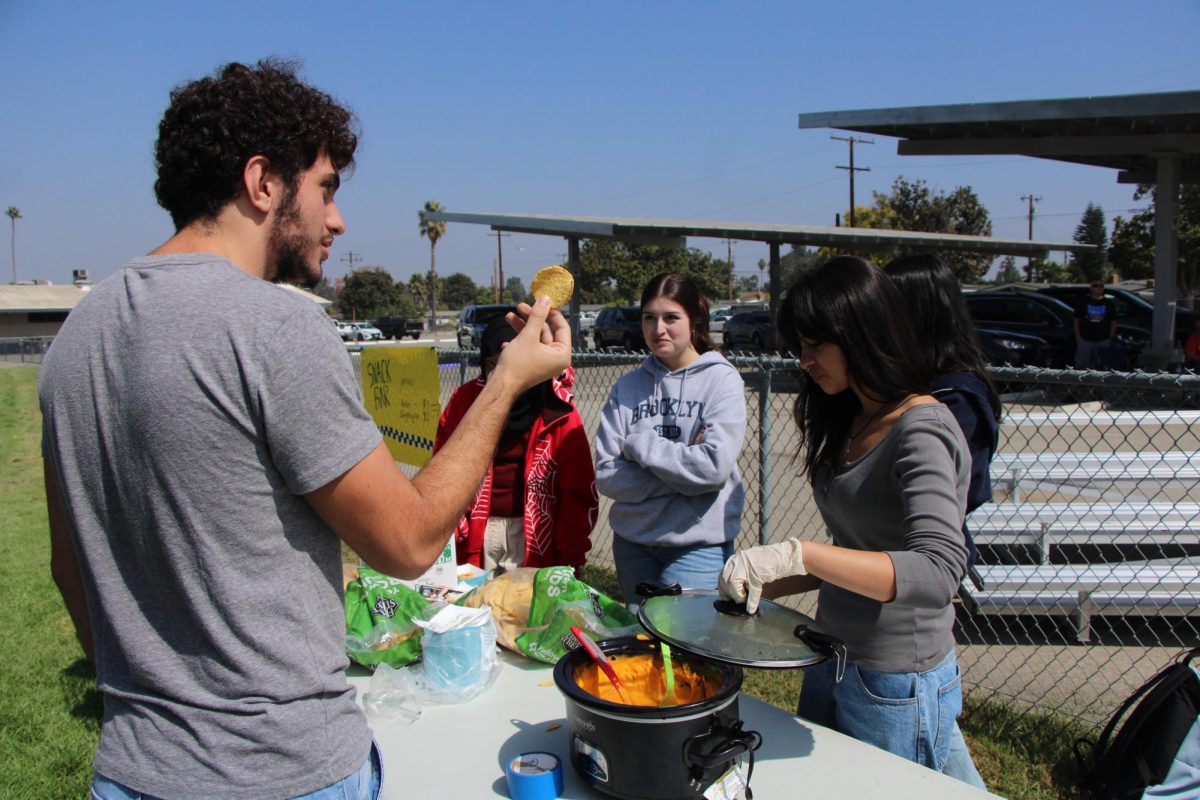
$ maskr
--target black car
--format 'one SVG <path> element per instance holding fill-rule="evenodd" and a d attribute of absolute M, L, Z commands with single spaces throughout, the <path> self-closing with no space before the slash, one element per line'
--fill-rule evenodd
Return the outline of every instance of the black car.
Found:
<path fill-rule="evenodd" d="M 777 334 L 769 311 L 738 312 L 726 320 L 722 332 L 722 342 L 724 350 L 729 351 L 747 347 L 758 350 L 778 351 Z"/>
<path fill-rule="evenodd" d="M 1049 346 L 1046 367 L 1069 368 L 1075 360 L 1074 310 L 1065 303 L 1043 294 L 1025 291 L 984 291 L 963 295 L 969 311 L 979 329 L 1032 335 L 1045 340 Z M 1137 355 L 1149 341 L 1149 332 L 1143 329 L 1118 325 L 1116 343 L 1111 354 L 1114 367 L 1127 368 L 1135 363 Z"/>
<path fill-rule="evenodd" d="M 389 338 L 394 340 L 409 336 L 414 340 L 419 339 L 424 329 L 424 323 L 418 319 L 399 316 L 384 316 L 376 320 L 374 324 L 382 333 L 385 338 Z"/>
<path fill-rule="evenodd" d="M 1138 294 L 1127 289 L 1113 286 L 1105 286 L 1104 295 L 1113 302 L 1118 324 L 1153 331 L 1153 304 Z M 1037 292 L 1053 297 L 1066 303 L 1073 308 L 1090 295 L 1089 285 L 1055 285 L 1039 288 Z M 1196 315 L 1192 310 L 1177 306 L 1174 330 L 1174 337 L 1178 345 L 1182 346 L 1194 330 Z"/>
<path fill-rule="evenodd" d="M 1046 340 L 1037 336 L 988 328 L 977 328 L 978 339 L 984 359 L 991 365 L 1020 367 L 1025 366 L 1043 366 L 1047 364 L 1050 347 Z"/>
<path fill-rule="evenodd" d="M 601 310 L 592 327 L 593 340 L 597 351 L 610 347 L 620 347 L 631 351 L 647 349 L 641 325 L 641 308 L 636 306 L 610 307 Z"/>
<path fill-rule="evenodd" d="M 511 304 L 483 304 L 466 306 L 460 314 L 458 322 L 456 335 L 459 348 L 479 348 L 483 332 L 491 321 L 497 317 L 516 310 L 516 306 Z"/>

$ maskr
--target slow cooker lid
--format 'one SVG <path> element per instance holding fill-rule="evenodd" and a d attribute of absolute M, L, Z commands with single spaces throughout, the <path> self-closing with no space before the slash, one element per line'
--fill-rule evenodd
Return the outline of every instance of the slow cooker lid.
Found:
<path fill-rule="evenodd" d="M 642 600 L 638 613 L 639 621 L 653 635 L 670 645 L 713 660 L 755 668 L 793 668 L 810 666 L 826 659 L 827 654 L 817 651 L 796 636 L 798 626 L 814 626 L 813 619 L 803 614 L 765 599 L 760 602 L 757 613 L 751 616 L 724 613 L 718 610 L 718 603 L 725 603 L 717 590 L 685 589 L 676 594 L 646 597 Z"/>

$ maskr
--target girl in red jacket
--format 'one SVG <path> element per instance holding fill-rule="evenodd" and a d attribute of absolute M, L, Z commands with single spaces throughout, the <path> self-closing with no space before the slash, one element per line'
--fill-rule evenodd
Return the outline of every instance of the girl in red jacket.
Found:
<path fill-rule="evenodd" d="M 470 563 L 483 569 L 569 565 L 578 573 L 591 546 L 590 533 L 596 521 L 598 502 L 590 444 L 573 401 L 574 372 L 570 366 L 560 376 L 527 390 L 515 401 L 489 471 L 476 496 L 456 528 L 456 551 L 459 564 Z M 502 316 L 493 321 L 482 334 L 480 346 L 480 377 L 455 389 L 439 421 L 433 451 L 440 449 L 485 385 L 488 374 L 496 365 L 503 343 L 512 340 L 517 334 Z"/>

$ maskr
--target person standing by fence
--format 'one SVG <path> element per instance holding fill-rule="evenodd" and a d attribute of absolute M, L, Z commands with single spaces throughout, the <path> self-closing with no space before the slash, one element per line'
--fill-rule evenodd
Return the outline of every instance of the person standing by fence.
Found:
<path fill-rule="evenodd" d="M 954 414 L 970 450 L 971 465 L 966 514 L 992 499 L 990 464 L 999 444 L 1000 399 L 987 373 L 974 324 L 966 307 L 958 280 L 944 260 L 933 254 L 918 254 L 894 259 L 883 268 L 904 298 L 919 344 L 926 352 L 934 373 L 930 386 L 931 394 Z M 944 769 L 945 773 L 981 788 L 985 788 L 957 724 Z M 965 519 L 962 528 L 968 548 L 968 574 L 977 588 L 983 589 L 982 581 L 974 567 L 977 552 Z"/>
<path fill-rule="evenodd" d="M 596 521 L 598 505 L 590 443 L 573 399 L 574 369 L 569 367 L 562 374 L 526 390 L 513 404 L 484 482 L 455 530 L 457 562 L 500 572 L 518 567 L 572 566 L 579 573 L 591 544 L 589 536 Z M 503 347 L 517 335 L 502 315 L 489 322 L 480 340 L 480 377 L 455 389 L 439 419 L 433 452 L 441 450 L 486 385 L 488 377 L 497 367 Z"/>
<path fill-rule="evenodd" d="M 620 378 L 612 388 L 597 433 L 595 459 L 598 489 L 613 500 L 609 520 L 614 533 L 613 554 L 619 582 L 627 604 L 637 603 L 636 587 L 641 582 L 678 583 L 685 588 L 713 588 L 740 528 L 745 493 L 737 464 L 746 426 L 744 384 L 737 370 L 714 348 L 708 333 L 708 304 L 694 280 L 684 275 L 665 273 L 650 279 L 641 296 L 642 332 L 651 353 L 638 368 Z"/>
<path fill-rule="evenodd" d="M 1104 293 L 1104 284 L 1097 279 L 1090 283 L 1088 296 L 1076 305 L 1074 319 L 1074 330 L 1076 341 L 1075 368 L 1080 369 L 1096 369 L 1105 366 L 1103 359 L 1116 334 L 1117 324 L 1115 307 L 1111 299 L 1107 298 Z"/>
<path fill-rule="evenodd" d="M 794 538 L 737 552 L 724 566 L 719 591 L 755 612 L 760 598 L 818 590 L 816 624 L 822 631 L 844 641 L 847 657 L 841 674 L 837 658 L 806 669 L 797 711 L 800 715 L 940 772 L 946 765 L 962 703 L 960 676 L 955 655 L 953 598 L 966 570 L 967 548 L 962 530 L 971 464 L 967 444 L 952 412 L 927 393 L 932 375 L 895 285 L 880 269 L 859 258 L 840 255 L 800 274 L 783 298 L 777 327 L 784 342 L 799 355 L 803 376 L 795 401 L 799 459 L 833 543 Z"/>

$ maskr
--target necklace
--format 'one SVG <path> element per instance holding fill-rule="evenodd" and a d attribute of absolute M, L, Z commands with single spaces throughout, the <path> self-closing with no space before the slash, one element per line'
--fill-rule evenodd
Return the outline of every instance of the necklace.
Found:
<path fill-rule="evenodd" d="M 842 458 L 842 462 L 846 463 L 853 442 L 863 434 L 872 423 L 878 419 L 889 406 L 893 406 L 895 403 L 883 403 L 879 407 L 856 432 L 848 431 L 848 435 L 843 449 Z"/>

